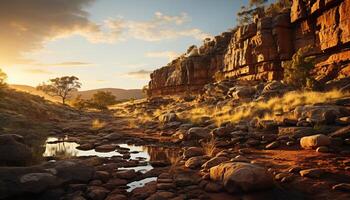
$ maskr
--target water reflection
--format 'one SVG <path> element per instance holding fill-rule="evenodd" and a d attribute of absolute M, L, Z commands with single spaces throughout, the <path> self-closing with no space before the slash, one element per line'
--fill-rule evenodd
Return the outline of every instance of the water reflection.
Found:
<path fill-rule="evenodd" d="M 87 156 L 109 157 L 116 156 L 121 156 L 123 155 L 116 151 L 106 152 L 97 152 L 93 149 L 94 150 L 87 150 L 87 151 L 76 149 L 79 145 L 78 143 L 69 141 L 67 137 L 63 138 L 50 137 L 46 139 L 45 151 L 43 154 L 44 157 L 65 158 Z M 143 146 L 139 146 L 124 144 L 117 144 L 121 147 L 130 149 L 131 155 L 130 159 L 134 160 L 155 161 L 167 161 L 171 162 L 178 157 L 178 153 L 179 153 L 178 149 L 171 148 L 165 147 Z M 144 169 L 144 166 L 139 167 Z"/>

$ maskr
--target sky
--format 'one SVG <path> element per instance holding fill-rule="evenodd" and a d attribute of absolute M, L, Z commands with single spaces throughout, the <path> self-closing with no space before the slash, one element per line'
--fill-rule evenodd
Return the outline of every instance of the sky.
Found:
<path fill-rule="evenodd" d="M 186 51 L 188 47 L 194 44 L 200 46 L 203 39 L 220 34 L 236 25 L 235 15 L 241 6 L 247 4 L 247 0 L 0 0 L 0 67 L 8 76 L 8 83 L 35 86 L 53 77 L 77 75 L 82 83 L 82 90 L 101 88 L 118 88 L 131 89 L 142 88 L 150 80 L 149 75 L 152 71 L 165 65 L 172 59 Z"/>

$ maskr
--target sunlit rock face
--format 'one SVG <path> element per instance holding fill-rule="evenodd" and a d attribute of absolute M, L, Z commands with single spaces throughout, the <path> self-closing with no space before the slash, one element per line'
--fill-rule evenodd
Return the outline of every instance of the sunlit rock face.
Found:
<path fill-rule="evenodd" d="M 310 1 L 294 0 L 291 9 L 272 17 L 265 16 L 255 19 L 254 23 L 236 28 L 212 39 L 205 40 L 203 46 L 199 47 L 191 46 L 187 52 L 164 67 L 156 70 L 151 74 L 151 80 L 149 84 L 151 96 L 174 94 L 179 94 L 187 92 L 201 92 L 205 84 L 213 82 L 215 73 L 220 72 L 227 78 L 243 80 L 257 80 L 264 81 L 279 80 L 283 78 L 283 66 L 287 60 L 291 60 L 294 53 L 299 49 L 308 46 L 312 47 L 309 56 L 316 56 L 316 65 L 313 73 L 317 80 L 324 82 L 338 78 L 350 76 L 350 0 L 316 0 Z"/>

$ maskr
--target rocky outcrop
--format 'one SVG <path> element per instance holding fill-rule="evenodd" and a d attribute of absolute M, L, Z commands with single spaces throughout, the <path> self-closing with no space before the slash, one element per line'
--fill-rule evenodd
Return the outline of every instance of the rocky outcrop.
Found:
<path fill-rule="evenodd" d="M 154 71 L 151 75 L 151 80 L 149 84 L 149 91 L 151 96 L 174 94 L 189 92 L 200 92 L 206 83 L 213 82 L 215 74 L 220 74 L 227 78 L 242 80 L 258 80 L 267 81 L 283 79 L 283 66 L 287 60 L 291 60 L 293 54 L 299 49 L 310 45 L 312 49 L 309 56 L 316 56 L 316 64 L 314 72 L 316 79 L 322 82 L 350 76 L 350 0 L 294 0 L 291 9 L 272 17 L 262 17 L 254 19 L 254 23 L 238 27 L 230 32 L 225 33 L 212 39 L 205 40 L 203 46 L 198 48 L 194 46 L 190 47 L 187 52 L 164 67 Z"/>

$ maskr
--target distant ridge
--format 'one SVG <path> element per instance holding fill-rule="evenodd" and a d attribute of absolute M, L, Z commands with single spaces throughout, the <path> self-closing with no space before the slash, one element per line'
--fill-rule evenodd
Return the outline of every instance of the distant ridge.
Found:
<path fill-rule="evenodd" d="M 126 100 L 131 98 L 138 99 L 143 98 L 144 96 L 141 89 L 129 89 L 109 88 L 103 88 L 99 89 L 96 89 L 83 91 L 79 91 L 72 94 L 72 98 L 76 97 L 77 95 L 81 95 L 83 99 L 90 99 L 96 92 L 101 91 L 110 92 L 117 97 L 117 100 Z M 31 86 L 25 85 L 21 85 L 11 84 L 10 87 L 19 91 L 27 92 L 31 94 L 41 96 L 48 100 L 56 102 L 61 100 L 57 97 L 52 97 L 46 94 L 41 91 L 36 90 L 36 88 Z"/>

